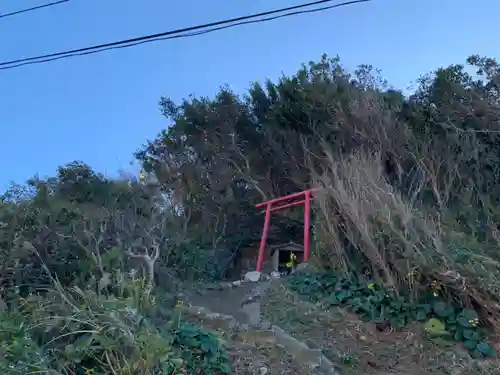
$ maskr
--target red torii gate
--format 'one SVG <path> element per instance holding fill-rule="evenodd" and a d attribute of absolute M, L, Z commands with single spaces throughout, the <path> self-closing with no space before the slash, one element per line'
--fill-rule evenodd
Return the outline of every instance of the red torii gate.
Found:
<path fill-rule="evenodd" d="M 270 225 L 271 213 L 282 210 L 286 208 L 297 206 L 304 205 L 304 254 L 303 261 L 305 262 L 309 260 L 310 254 L 310 201 L 312 198 L 312 192 L 318 189 L 311 189 L 267 201 L 256 205 L 256 208 L 266 208 L 260 212 L 265 214 L 264 224 L 260 244 L 257 262 L 256 271 L 261 272 L 262 266 L 264 259 L 264 252 L 266 247 L 269 228 Z M 289 203 L 285 203 L 294 200 L 298 199 L 303 197 L 303 199 Z M 284 204 L 277 205 L 282 202 Z"/>

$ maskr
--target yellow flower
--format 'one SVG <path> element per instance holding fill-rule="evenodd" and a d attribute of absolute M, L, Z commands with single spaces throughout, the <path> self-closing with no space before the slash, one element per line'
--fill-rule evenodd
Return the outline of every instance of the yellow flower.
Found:
<path fill-rule="evenodd" d="M 374 283 L 370 283 L 367 285 L 368 289 L 374 289 Z"/>
<path fill-rule="evenodd" d="M 477 318 L 473 319 L 472 319 L 467 322 L 472 326 L 475 327 L 478 325 L 479 321 L 479 319 Z"/>

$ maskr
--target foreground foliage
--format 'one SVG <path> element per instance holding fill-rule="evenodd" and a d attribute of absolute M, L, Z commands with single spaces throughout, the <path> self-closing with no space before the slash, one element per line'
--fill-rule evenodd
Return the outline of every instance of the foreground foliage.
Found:
<path fill-rule="evenodd" d="M 180 323 L 176 317 L 159 310 L 154 297 L 144 293 L 144 285 L 140 285 L 140 280 L 132 280 L 121 296 L 101 295 L 91 290 L 83 290 L 76 287 L 65 290 L 59 287 L 40 296 L 31 296 L 22 300 L 18 312 L 5 312 L 0 315 L 1 329 L 0 339 L 3 353 L 0 368 L 3 374 L 23 374 L 36 373 L 59 374 L 149 374 L 197 373 L 230 374 L 231 367 L 224 348 L 220 345 L 217 338 L 196 326 Z"/>
<path fill-rule="evenodd" d="M 232 370 L 229 361 L 217 338 L 199 327 L 185 325 L 175 313 L 172 299 L 174 275 L 157 273 L 159 262 L 168 270 L 168 259 L 179 247 L 172 248 L 175 238 L 168 233 L 175 228 L 171 214 L 156 199 L 155 194 L 133 181 L 113 181 L 96 174 L 86 164 L 74 163 L 60 169 L 57 178 L 30 181 L 31 191 L 11 190 L 0 205 L 0 351 L 0 373 L 5 374 L 103 375 L 112 374 L 136 375 L 181 374 L 227 374 Z"/>
<path fill-rule="evenodd" d="M 324 307 L 339 306 L 346 306 L 366 320 L 370 321 L 384 329 L 390 326 L 396 328 L 402 328 L 411 320 L 426 322 L 426 331 L 431 335 L 443 337 L 448 337 L 457 341 L 462 341 L 473 357 L 478 358 L 497 355 L 495 351 L 485 338 L 485 330 L 479 326 L 479 317 L 475 310 L 470 308 L 463 309 L 455 304 L 449 303 L 440 296 L 436 284 L 430 287 L 426 296 L 421 298 L 418 302 L 412 303 L 410 299 L 404 296 L 396 294 L 369 280 L 342 278 L 332 273 L 316 272 L 301 272 L 293 275 L 289 283 L 291 289 L 315 302 L 321 303 Z"/>

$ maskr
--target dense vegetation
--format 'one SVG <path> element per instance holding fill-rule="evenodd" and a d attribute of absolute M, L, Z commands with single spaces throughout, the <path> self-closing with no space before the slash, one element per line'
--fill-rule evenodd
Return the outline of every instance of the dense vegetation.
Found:
<path fill-rule="evenodd" d="M 1 202 L 0 221 L 1 258 L 0 289 L 1 293 L 0 326 L 1 353 L 0 368 L 2 374 L 150 374 L 197 373 L 203 369 L 217 374 L 230 373 L 229 361 L 215 336 L 182 321 L 173 308 L 172 283 L 179 276 L 169 273 L 168 266 L 175 262 L 182 266 L 182 260 L 169 260 L 176 239 L 175 215 L 169 212 L 153 192 L 133 181 L 111 181 L 97 174 L 84 164 L 74 163 L 59 169 L 57 177 L 44 180 L 31 180 L 25 188 L 11 189 Z M 154 286 L 160 277 L 163 288 Z"/>
<path fill-rule="evenodd" d="M 457 304 L 446 300 L 441 293 L 440 287 L 434 283 L 427 292 L 421 295 L 418 300 L 410 300 L 407 295 L 396 294 L 382 285 L 362 279 L 339 277 L 333 272 L 303 272 L 294 274 L 289 281 L 290 288 L 307 299 L 327 309 L 333 306 L 343 306 L 357 314 L 364 320 L 375 324 L 380 331 L 384 331 L 389 328 L 399 329 L 414 321 L 425 323 L 424 329 L 429 338 L 437 338 L 462 342 L 473 358 L 481 358 L 495 356 L 496 351 L 488 340 L 487 330 L 480 326 L 477 312 L 472 308 L 462 308 Z"/>
<path fill-rule="evenodd" d="M 232 246 L 236 234 L 241 235 L 252 216 L 253 203 L 310 187 L 321 187 L 314 200 L 314 254 L 322 267 L 348 280 L 370 280 L 416 307 L 437 284 L 441 301 L 458 313 L 475 311 L 482 326 L 498 329 L 500 318 L 499 216 L 500 138 L 500 68 L 493 59 L 471 56 L 466 63 L 476 71 L 471 75 L 463 65 L 448 66 L 420 79 L 418 88 L 409 98 L 391 87 L 369 66 L 361 66 L 350 75 L 336 59 L 324 58 L 275 83 L 255 84 L 243 98 L 224 87 L 214 99 L 192 97 L 177 105 L 167 98 L 160 99 L 161 112 L 170 120 L 169 127 L 135 154 L 149 174 L 149 182 L 144 185 L 132 179 L 108 180 L 81 162 L 61 167 L 54 178 L 32 180 L 7 192 L 0 203 L 0 328 L 2 373 L 92 374 L 171 374 L 175 368 L 188 373 L 212 368 L 214 373 L 229 373 L 228 360 L 214 337 L 178 319 L 171 296 L 180 281 L 211 276 L 219 252 Z M 429 315 L 442 317 L 432 304 Z"/>

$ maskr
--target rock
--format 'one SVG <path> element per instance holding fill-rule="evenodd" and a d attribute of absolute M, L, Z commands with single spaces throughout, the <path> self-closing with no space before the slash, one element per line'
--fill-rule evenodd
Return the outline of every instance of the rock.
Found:
<path fill-rule="evenodd" d="M 260 314 L 261 316 L 260 303 L 258 302 L 252 302 L 254 303 L 250 303 L 243 305 L 242 309 L 245 314 L 246 314 L 248 321 L 249 325 L 255 326 L 259 324 L 261 319 Z"/>
<path fill-rule="evenodd" d="M 233 329 L 238 326 L 238 322 L 236 320 L 233 316 L 217 313 L 212 312 L 208 309 L 204 307 L 198 306 L 189 306 L 184 308 L 184 312 L 187 316 L 193 319 L 203 321 L 207 324 L 212 328 L 217 329 L 229 330 Z"/>
<path fill-rule="evenodd" d="M 245 297 L 241 303 L 241 307 L 243 307 L 245 305 L 257 302 L 261 299 L 260 295 L 251 294 L 246 296 Z"/>
<path fill-rule="evenodd" d="M 305 343 L 309 348 L 314 349 L 321 349 L 316 343 L 315 341 L 310 339 L 306 339 L 305 342 Z"/>
<path fill-rule="evenodd" d="M 234 333 L 231 340 L 253 346 L 275 346 L 275 340 L 273 332 L 268 330 L 250 330 L 248 331 L 239 331 Z M 261 363 L 257 365 L 263 365 Z"/>
<path fill-rule="evenodd" d="M 205 316 L 211 313 L 210 310 L 200 306 L 188 306 L 185 310 L 185 312 L 193 316 L 201 316 L 199 315 Z"/>
<path fill-rule="evenodd" d="M 229 330 L 233 329 L 238 326 L 238 324 L 235 318 L 231 316 L 215 313 L 211 313 L 206 315 L 206 318 L 212 323 L 211 325 L 216 328 L 227 330 Z"/>
<path fill-rule="evenodd" d="M 243 281 L 241 280 L 237 280 L 232 282 L 232 286 L 237 287 L 241 286 L 243 283 Z"/>
<path fill-rule="evenodd" d="M 206 289 L 212 291 L 223 291 L 224 289 L 224 285 L 222 284 L 208 284 L 207 286 L 206 284 Z"/>
<path fill-rule="evenodd" d="M 315 368 L 321 371 L 322 374 L 331 375 L 339 375 L 339 373 L 331 362 L 322 354 L 322 350 L 318 349 L 312 349 L 307 345 L 299 341 L 279 327 L 274 325 L 272 328 L 277 345 L 282 347 L 286 350 L 288 354 L 292 355 L 294 359 L 312 369 Z"/>
<path fill-rule="evenodd" d="M 261 272 L 255 271 L 250 271 L 245 274 L 244 279 L 246 281 L 252 282 L 256 282 L 260 281 L 261 277 Z"/>
<path fill-rule="evenodd" d="M 264 375 L 268 374 L 268 368 L 264 366 L 260 367 L 258 370 L 258 374 L 260 375 Z"/>
<path fill-rule="evenodd" d="M 272 323 L 266 320 L 262 320 L 259 324 L 259 329 L 266 330 L 270 330 L 272 326 Z"/>
<path fill-rule="evenodd" d="M 271 279 L 276 280 L 274 279 L 279 279 L 281 277 L 281 273 L 276 271 L 272 271 L 270 275 Z"/>
<path fill-rule="evenodd" d="M 250 328 L 248 324 L 244 323 L 242 324 L 241 324 L 237 327 L 239 331 L 248 331 Z"/>
<path fill-rule="evenodd" d="M 268 367 L 266 366 L 266 362 L 262 359 L 256 359 L 252 362 L 251 366 L 252 370 L 252 375 L 260 375 L 260 368 L 264 367 Z"/>

